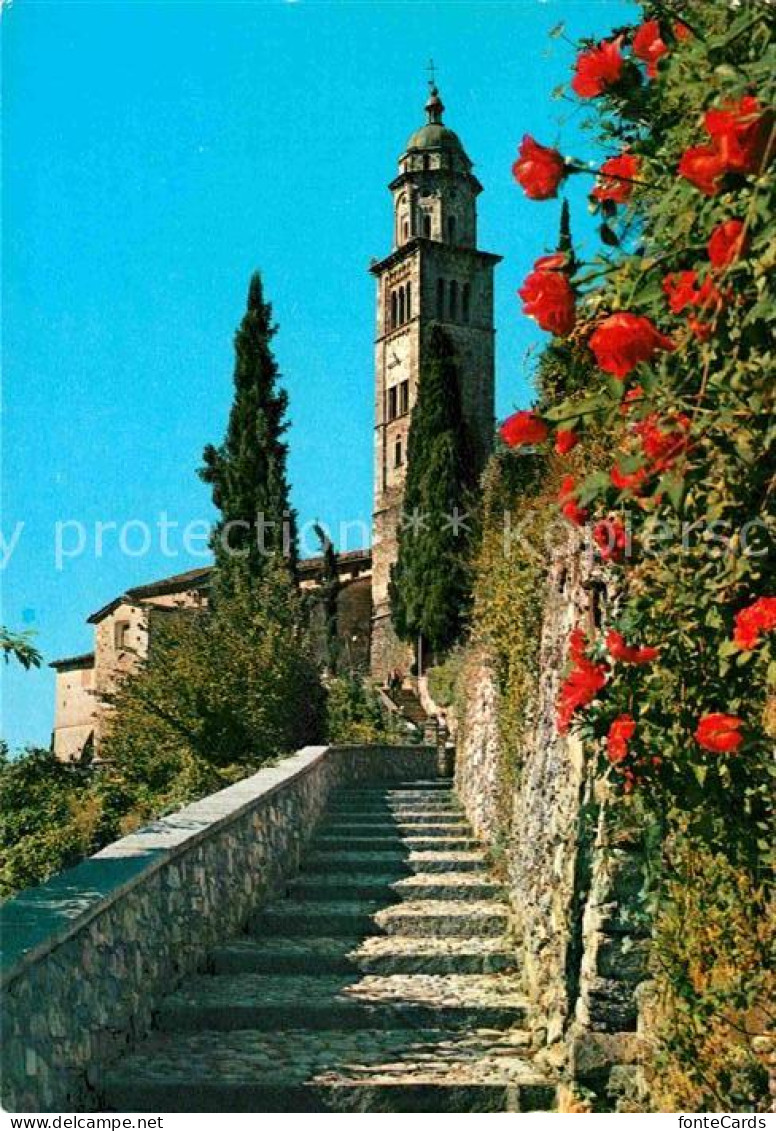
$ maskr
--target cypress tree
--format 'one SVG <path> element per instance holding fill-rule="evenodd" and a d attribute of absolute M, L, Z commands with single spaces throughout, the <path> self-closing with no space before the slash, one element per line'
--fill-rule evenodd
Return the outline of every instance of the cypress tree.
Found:
<path fill-rule="evenodd" d="M 399 531 L 397 561 L 391 572 L 390 594 L 393 624 L 399 638 L 414 644 L 420 639 L 424 652 L 443 653 L 459 639 L 470 603 L 471 589 L 470 560 L 473 540 L 476 475 L 462 412 L 460 386 L 453 343 L 441 327 L 433 325 L 422 358 L 417 401 L 413 409 L 408 440 L 408 464 L 403 505 L 404 519 Z"/>
<path fill-rule="evenodd" d="M 226 435 L 221 446 L 207 445 L 203 454 L 204 466 L 198 471 L 203 481 L 211 485 L 213 502 L 222 514 L 210 537 L 221 586 L 235 567 L 254 581 L 262 576 L 269 555 L 283 554 L 293 573 L 297 557 L 296 515 L 291 507 L 286 469 L 288 448 L 283 438 L 288 426 L 286 419 L 288 400 L 285 390 L 279 387 L 280 374 L 270 345 L 278 327 L 273 324 L 271 305 L 264 301 L 262 278 L 257 271 L 250 281 L 247 309 L 235 337 L 234 394 Z"/>

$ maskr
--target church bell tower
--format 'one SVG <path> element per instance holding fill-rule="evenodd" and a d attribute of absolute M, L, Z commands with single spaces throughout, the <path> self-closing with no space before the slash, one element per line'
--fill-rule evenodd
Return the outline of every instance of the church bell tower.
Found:
<path fill-rule="evenodd" d="M 491 449 L 494 431 L 494 361 L 493 270 L 502 257 L 477 249 L 477 198 L 482 189 L 458 136 L 443 123 L 444 105 L 433 81 L 425 108 L 427 122 L 411 136 L 399 161 L 399 173 L 389 186 L 393 199 L 393 250 L 370 268 L 377 281 L 376 340 L 372 672 L 381 679 L 395 668 L 408 669 L 412 652 L 396 638 L 391 623 L 388 590 L 391 567 L 396 560 L 398 531 L 401 520 L 410 416 L 416 399 L 424 347 L 433 324 L 443 326 L 456 347 L 462 404 L 478 469 L 483 468 Z"/>

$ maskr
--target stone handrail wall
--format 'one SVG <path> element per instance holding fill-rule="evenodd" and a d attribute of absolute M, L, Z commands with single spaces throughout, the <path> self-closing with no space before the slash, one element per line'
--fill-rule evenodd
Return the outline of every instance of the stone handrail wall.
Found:
<path fill-rule="evenodd" d="M 201 967 L 210 948 L 238 932 L 255 909 L 274 896 L 299 866 L 300 859 L 333 789 L 372 779 L 420 779 L 438 776 L 437 752 L 429 747 L 307 747 L 281 762 L 127 836 L 42 885 L 19 894 L 0 908 L 3 1045 L 3 1107 L 11 1111 L 89 1111 L 94 1105 L 88 1070 L 115 1058 L 150 1027 L 160 1000 L 185 976 Z"/>

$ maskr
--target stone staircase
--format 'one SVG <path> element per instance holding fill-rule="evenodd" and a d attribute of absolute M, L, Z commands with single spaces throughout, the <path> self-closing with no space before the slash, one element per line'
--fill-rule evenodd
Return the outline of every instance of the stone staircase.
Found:
<path fill-rule="evenodd" d="M 514 968 L 507 906 L 447 782 L 430 782 L 338 791 L 316 833 L 300 875 L 289 883 L 287 895 L 258 912 L 245 935 L 213 950 L 207 972 L 189 979 L 163 1002 L 153 1035 L 98 1080 L 105 1110 L 124 1112 L 299 1112 L 510 1111 L 551 1110 L 555 1085 L 532 1067 L 525 1004 Z"/>

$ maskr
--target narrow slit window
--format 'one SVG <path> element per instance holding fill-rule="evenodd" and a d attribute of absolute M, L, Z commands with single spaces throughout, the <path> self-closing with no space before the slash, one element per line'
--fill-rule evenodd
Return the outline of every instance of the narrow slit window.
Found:
<path fill-rule="evenodd" d="M 445 287 L 444 279 L 437 279 L 437 319 L 444 319 Z"/>
<path fill-rule="evenodd" d="M 394 453 L 395 457 L 395 467 L 397 468 L 403 465 L 403 448 L 401 439 L 397 439 L 395 443 L 395 449 Z"/>
<path fill-rule="evenodd" d="M 470 321 L 471 308 L 471 286 L 467 281 L 462 288 L 462 320 L 467 323 Z"/>
<path fill-rule="evenodd" d="M 457 320 L 458 314 L 458 286 L 457 281 L 452 280 L 449 285 L 449 314 L 450 320 L 454 321 Z"/>
<path fill-rule="evenodd" d="M 409 381 L 403 381 L 400 386 L 399 393 L 399 411 L 402 416 L 409 412 Z"/>

